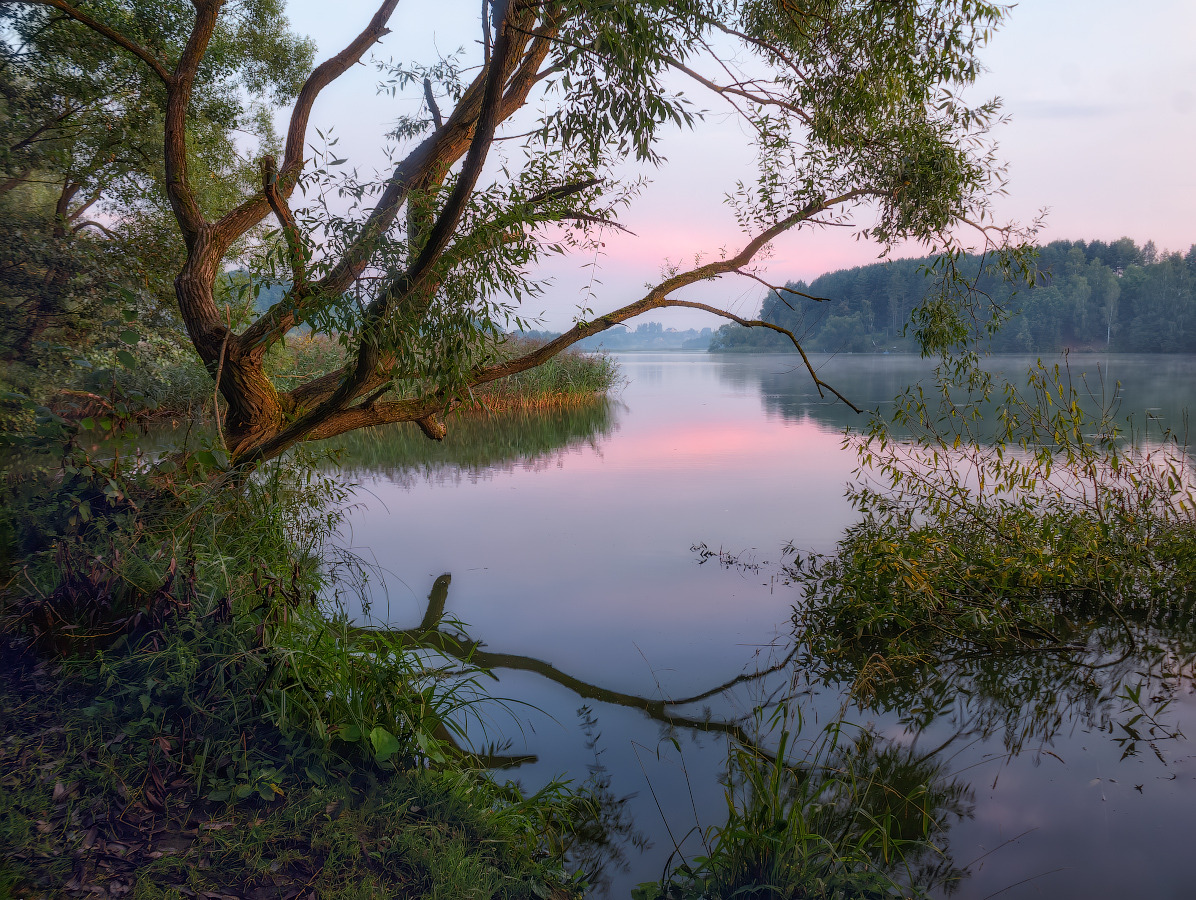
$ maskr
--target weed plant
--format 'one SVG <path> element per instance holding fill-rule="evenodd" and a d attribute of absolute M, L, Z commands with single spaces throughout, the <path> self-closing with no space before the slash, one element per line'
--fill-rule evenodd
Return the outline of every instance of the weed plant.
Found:
<path fill-rule="evenodd" d="M 931 888 L 949 886 L 964 876 L 952 865 L 945 836 L 951 821 L 969 814 L 972 799 L 964 786 L 945 777 L 938 763 L 920 758 L 909 748 L 887 742 L 870 729 L 851 730 L 840 721 L 823 728 L 813 741 L 801 738 L 801 718 L 782 706 L 775 709 L 763 734 L 751 743 L 731 746 L 728 764 L 726 821 L 703 834 L 704 852 L 669 869 L 660 883 L 641 884 L 633 893 L 635 900 L 723 900 L 742 897 L 756 900 L 823 900 L 929 896 Z"/>
<path fill-rule="evenodd" d="M 788 574 L 804 591 L 794 619 L 808 661 L 868 693 L 877 680 L 930 670 L 953 658 L 994 651 L 1063 653 L 1084 664 L 1105 664 L 1118 645 L 1134 648 L 1167 622 L 1190 622 L 1196 591 L 1196 486 L 1185 441 L 1171 432 L 1146 435 L 1118 425 L 1113 405 L 1089 415 L 1066 368 L 1038 366 L 1030 371 L 1026 388 L 1003 387 L 1004 398 L 984 427 L 1000 422 L 997 437 L 980 441 L 973 430 L 981 426 L 978 402 L 951 399 L 945 386 L 935 417 L 925 396 L 912 390 L 898 408 L 899 420 L 917 439 L 896 441 L 880 422 L 863 438 L 849 440 L 862 462 L 851 496 L 862 517 L 830 556 L 796 556 Z M 981 383 L 979 395 L 988 404 L 991 385 Z"/>
<path fill-rule="evenodd" d="M 618 367 L 609 356 L 569 350 L 557 355 L 544 364 L 485 386 L 473 397 L 476 405 L 491 410 L 514 407 L 546 408 L 582 404 L 592 401 L 594 397 L 607 394 L 619 383 Z M 509 337 L 499 346 L 499 358 L 509 358 L 530 351 L 536 343 L 521 338 Z"/>
<path fill-rule="evenodd" d="M 579 885 L 563 868 L 573 825 L 589 816 L 587 795 L 554 784 L 530 797 L 481 773 L 463 732 L 480 697 L 475 666 L 419 650 L 406 637 L 363 631 L 344 614 L 342 596 L 363 574 L 329 543 L 345 511 L 346 489 L 311 460 L 295 456 L 249 475 L 228 472 L 218 446 L 149 459 L 136 453 L 131 420 L 90 423 L 107 437 L 102 456 L 81 448 L 79 427 L 43 407 L 30 410 L 25 432 L 6 434 L 10 446 L 24 444 L 38 464 L 7 472 L 1 527 L 5 545 L 3 610 L 7 643 L 4 718 L 1 849 L 23 890 L 97 889 L 153 896 L 176 890 L 256 890 L 271 882 L 316 891 L 319 896 L 560 896 Z M 123 847 L 113 868 L 109 846 Z"/>

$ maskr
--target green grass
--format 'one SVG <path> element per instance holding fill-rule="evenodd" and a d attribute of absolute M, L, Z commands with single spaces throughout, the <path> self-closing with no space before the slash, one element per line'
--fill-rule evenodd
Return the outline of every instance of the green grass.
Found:
<path fill-rule="evenodd" d="M 364 641 L 339 602 L 361 572 L 328 544 L 345 504 L 343 489 L 300 455 L 238 479 L 221 472 L 217 452 L 201 449 L 146 470 L 133 455 L 109 450 L 99 459 L 77 446 L 70 424 L 61 423 L 60 461 L 3 483 L 4 592 L 0 603 L 6 655 L 0 679 L 0 870 L 19 896 L 56 894 L 88 884 L 131 897 L 190 896 L 202 890 L 252 896 L 389 897 L 565 897 L 579 885 L 563 868 L 577 828 L 595 816 L 588 792 L 553 786 L 530 796 L 485 774 L 470 746 L 486 737 L 465 727 L 480 720 L 476 667 L 415 648 L 404 637 L 375 634 Z"/>
<path fill-rule="evenodd" d="M 497 381 L 478 386 L 463 400 L 466 408 L 496 411 L 517 408 L 543 409 L 586 404 L 613 389 L 618 382 L 618 368 L 610 358 L 603 355 L 566 350 L 539 366 Z M 311 378 L 337 370 L 345 364 L 345 349 L 333 339 L 319 335 L 293 335 L 270 357 L 270 375 L 279 390 L 287 390 Z M 515 337 L 507 337 L 492 354 L 492 360 L 504 360 L 527 353 L 536 346 L 535 342 Z M 398 397 L 413 393 L 412 385 L 401 385 L 392 395 Z"/>
<path fill-rule="evenodd" d="M 574 797 L 557 789 L 530 799 L 474 771 L 420 768 L 366 773 L 321 784 L 283 775 L 271 801 L 257 796 L 235 804 L 196 797 L 193 780 L 170 766 L 164 750 L 148 765 L 118 719 L 96 714 L 89 686 L 44 663 L 40 668 L 14 666 L 11 660 L 0 690 L 0 771 L 0 856 L 6 861 L 3 875 L 13 896 L 28 897 L 89 888 L 140 898 L 192 896 L 202 891 L 269 897 L 307 895 L 335 898 L 509 898 L 566 897 L 578 891 L 544 836 L 577 814 Z"/>
<path fill-rule="evenodd" d="M 484 408 L 496 409 L 522 406 L 536 408 L 582 404 L 591 401 L 595 396 L 606 394 L 616 386 L 619 378 L 617 365 L 608 356 L 566 350 L 539 366 L 475 389 L 475 401 Z M 502 346 L 500 355 L 505 358 L 525 353 L 534 347 L 534 342 L 509 337 Z"/>

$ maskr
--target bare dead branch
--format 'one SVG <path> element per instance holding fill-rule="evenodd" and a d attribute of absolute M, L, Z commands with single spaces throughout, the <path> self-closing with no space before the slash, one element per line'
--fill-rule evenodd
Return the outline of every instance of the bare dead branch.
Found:
<path fill-rule="evenodd" d="M 433 118 L 434 127 L 437 129 L 443 128 L 443 117 L 434 96 L 430 79 L 426 75 L 423 80 L 423 85 L 426 103 Z"/>
<path fill-rule="evenodd" d="M 697 302 L 676 300 L 668 305 L 699 309 L 728 319 L 746 327 L 762 327 L 782 334 L 788 337 L 798 352 L 821 397 L 825 396 L 823 390 L 827 390 L 858 414 L 863 411 L 831 385 L 821 380 L 798 339 L 792 332 L 778 325 L 762 320 L 748 320 L 728 311 Z"/>
<path fill-rule="evenodd" d="M 776 292 L 779 296 L 782 292 L 806 298 L 816 302 L 833 302 L 831 298 L 822 297 L 803 292 L 796 289 L 785 286 L 774 285 L 768 282 L 749 270 L 743 269 L 737 269 L 736 273 L 756 281 L 770 290 Z"/>

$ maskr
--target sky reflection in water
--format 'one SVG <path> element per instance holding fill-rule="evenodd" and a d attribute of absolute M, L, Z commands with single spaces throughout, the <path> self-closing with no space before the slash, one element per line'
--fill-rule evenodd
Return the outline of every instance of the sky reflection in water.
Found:
<path fill-rule="evenodd" d="M 362 505 L 351 517 L 351 544 L 380 567 L 372 589 L 373 615 L 401 629 L 420 622 L 434 578 L 452 573 L 447 609 L 487 650 L 532 656 L 600 687 L 651 698 L 690 696 L 785 655 L 793 591 L 775 581 L 781 548 L 788 540 L 804 550 L 829 551 L 854 516 L 842 494 L 856 460 L 840 446 L 850 411 L 821 400 L 789 356 L 626 355 L 619 358 L 628 383 L 611 409 L 560 414 L 529 439 L 504 437 L 488 448 L 485 427 L 449 423 L 461 443 L 427 456 L 418 437 L 373 435 L 349 443 L 347 463 Z M 957 866 L 979 859 L 955 896 L 977 899 L 1025 880 L 1001 897 L 1091 897 L 1196 895 L 1196 869 L 1189 860 L 1196 794 L 1196 762 L 1185 740 L 1164 741 L 1119 763 L 1122 747 L 1101 729 L 1117 728 L 1098 701 L 1071 702 L 1051 729 L 1032 729 L 1021 755 L 1009 761 L 1001 730 L 978 729 L 985 701 L 958 695 L 917 738 L 900 723 L 900 711 L 856 715 L 894 741 L 929 749 L 946 743 L 940 758 L 973 789 L 974 815 L 951 828 L 950 841 Z M 630 856 L 632 872 L 615 877 L 615 896 L 625 896 L 629 885 L 658 877 L 675 839 L 721 819 L 725 738 L 680 730 L 681 755 L 663 738 L 664 726 L 638 711 L 592 701 L 615 794 L 639 793 L 629 804 L 638 825 L 656 844 L 647 854 Z M 516 774 L 529 785 L 558 774 L 581 780 L 594 759 L 575 715 L 582 699 L 532 672 L 501 670 L 494 694 L 533 705 L 497 714 L 487 738 L 507 737 L 540 760 Z M 1196 366 L 1186 359 L 1114 357 L 1103 389 L 1109 398 L 1116 378 L 1123 380 L 1121 415 L 1151 407 L 1175 427 L 1196 393 Z M 862 406 L 881 404 L 929 366 L 909 357 L 855 357 L 824 361 L 824 377 Z M 741 714 L 772 691 L 787 690 L 792 672 L 780 672 L 691 707 L 669 709 L 689 716 Z M 805 687 L 810 722 L 833 719 L 842 699 L 833 689 Z M 1185 681 L 1165 720 L 1196 733 L 1196 703 Z M 1030 668 L 976 677 L 1044 678 L 1043 692 L 1069 692 L 1068 675 Z M 695 544 L 729 551 L 752 566 L 699 565 Z M 1072 358 L 1072 371 L 1088 370 L 1094 394 L 1102 390 L 1093 359 Z M 1034 360 L 1004 359 L 999 364 L 1020 371 Z M 685 849 L 701 850 L 691 834 Z"/>

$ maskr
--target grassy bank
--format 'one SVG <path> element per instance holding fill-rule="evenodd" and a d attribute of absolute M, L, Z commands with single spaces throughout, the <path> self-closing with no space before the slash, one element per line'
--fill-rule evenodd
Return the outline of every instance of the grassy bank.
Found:
<path fill-rule="evenodd" d="M 185 751 L 174 738 L 144 735 L 130 735 L 125 716 L 96 714 L 103 697 L 87 680 L 68 677 L 53 663 L 14 659 L 11 651 L 0 691 L 0 723 L 5 735 L 0 751 L 0 856 L 0 894 L 23 897 L 100 894 L 162 897 L 231 895 L 241 897 L 567 897 L 578 891 L 539 831 L 560 826 L 552 819 L 571 815 L 565 792 L 530 799 L 479 774 L 451 767 L 403 769 L 314 782 L 293 770 L 284 758 L 263 757 L 276 768 L 262 798 L 259 790 L 240 802 L 210 801 L 197 794 Z"/>
<path fill-rule="evenodd" d="M 339 523 L 342 489 L 300 458 L 232 483 L 218 471 L 216 452 L 201 450 L 148 472 L 130 452 L 94 458 L 77 448 L 75 426 L 42 414 L 39 435 L 21 435 L 38 448 L 3 482 L 3 653 L 0 682 L 0 888 L 19 897 L 75 895 L 298 897 L 564 897 L 579 893 L 585 878 L 566 872 L 568 853 L 599 814 L 589 791 L 553 785 L 531 796 L 486 774 L 494 756 L 472 749 L 488 740 L 478 729 L 484 697 L 475 667 L 381 634 L 363 643 L 342 611 L 341 597 L 359 576 L 352 559 L 338 557 L 326 540 Z"/>
<path fill-rule="evenodd" d="M 120 415 L 108 400 L 117 379 L 123 393 L 138 398 L 138 418 L 146 422 L 179 421 L 208 422 L 216 401 L 213 380 L 194 354 L 153 334 L 127 330 L 128 342 L 114 339 L 100 349 L 92 348 L 78 355 L 47 379 L 45 372 L 21 372 L 19 366 L 9 366 L 4 381 L 7 387 L 28 395 L 49 406 L 57 414 L 75 420 Z M 606 355 L 566 351 L 540 366 L 482 386 L 461 401 L 465 410 L 489 411 L 557 409 L 587 405 L 610 391 L 618 384 L 618 367 Z M 339 369 L 346 363 L 345 348 L 327 336 L 295 333 L 283 344 L 274 346 L 268 359 L 268 373 L 280 392 Z M 511 336 L 494 351 L 493 360 L 503 360 L 529 351 L 534 345 L 529 341 Z M 418 384 L 401 384 L 389 395 L 395 399 L 418 392 Z"/>
<path fill-rule="evenodd" d="M 613 389 L 618 384 L 618 367 L 605 355 L 566 350 L 539 366 L 481 386 L 462 402 L 463 409 L 480 411 L 543 410 L 586 405 Z M 328 337 L 297 334 L 288 339 L 287 345 L 277 351 L 272 361 L 271 376 L 279 388 L 283 389 L 341 368 L 345 364 L 344 348 Z M 534 349 L 537 342 L 509 335 L 493 352 L 491 361 L 501 361 L 522 355 Z M 390 394 L 396 399 L 416 392 L 417 386 L 402 384 Z"/>

